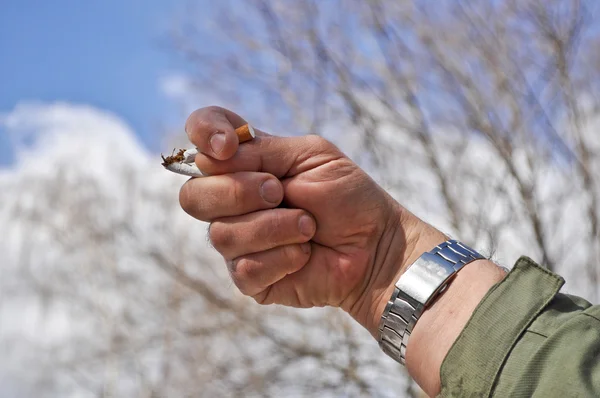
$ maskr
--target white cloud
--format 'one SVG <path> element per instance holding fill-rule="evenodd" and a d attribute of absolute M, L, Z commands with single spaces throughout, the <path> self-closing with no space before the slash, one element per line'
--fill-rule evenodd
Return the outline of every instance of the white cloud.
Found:
<path fill-rule="evenodd" d="M 29 102 L 19 104 L 10 112 L 3 115 L 0 119 L 0 127 L 4 128 L 13 141 L 19 167 L 25 167 L 32 163 L 53 162 L 59 159 L 69 159 L 93 170 L 98 170 L 102 167 L 107 168 L 110 160 L 126 159 L 132 153 L 136 153 L 136 161 L 147 162 L 149 155 L 137 140 L 132 130 L 124 121 L 114 114 L 90 106 L 59 103 L 46 104 Z M 41 166 L 40 171 L 50 169 Z M 36 158 L 37 162 L 31 162 L 32 158 Z"/>
<path fill-rule="evenodd" d="M 191 80 L 186 75 L 179 73 L 173 73 L 162 77 L 159 81 L 159 87 L 162 92 L 170 99 L 179 100 L 188 96 L 192 95 L 190 87 L 191 85 Z"/>
<path fill-rule="evenodd" d="M 147 265 L 139 259 L 138 250 L 160 244 L 164 237 L 156 228 L 164 219 L 172 216 L 172 224 L 185 223 L 192 235 L 202 242 L 204 228 L 191 221 L 177 206 L 177 189 L 184 178 L 165 172 L 158 156 L 153 156 L 140 144 L 131 128 L 117 115 L 86 105 L 63 103 L 41 103 L 29 102 L 17 105 L 14 109 L 0 116 L 0 128 L 10 137 L 14 147 L 16 162 L 0 168 L 0 224 L 4 226 L 0 232 L 0 349 L 3 353 L 0 380 L 12 379 L 14 391 L 29 391 L 35 382 L 53 372 L 53 362 L 44 362 L 44 350 L 90 333 L 94 318 L 75 311 L 79 305 L 77 297 L 87 297 L 109 308 L 118 308 L 120 304 L 115 281 L 108 282 L 107 291 L 95 285 L 111 263 L 127 272 L 139 273 L 138 268 Z M 129 242 L 113 230 L 126 220 L 130 222 L 128 227 L 143 242 Z M 93 350 L 98 341 L 90 338 L 89 347 L 66 346 L 76 350 Z M 148 284 L 156 277 L 156 268 L 145 272 Z M 95 326 L 99 341 L 103 338 L 102 328 Z M 162 202 L 162 213 L 157 211 Z"/>
<path fill-rule="evenodd" d="M 158 82 L 158 87 L 159 91 L 182 111 L 184 118 L 196 109 L 207 106 L 216 105 L 225 107 L 231 109 L 236 109 L 240 112 L 251 109 L 253 113 L 256 112 L 259 101 L 255 100 L 246 102 L 242 101 L 236 101 L 235 98 L 224 96 L 222 92 L 213 88 L 210 82 L 198 80 L 191 76 L 182 72 L 172 72 L 161 77 Z"/>
<path fill-rule="evenodd" d="M 206 90 L 199 90 L 195 81 L 189 76 L 183 73 L 177 72 L 173 72 L 162 77 L 159 81 L 159 89 L 167 99 L 178 106 L 185 115 L 189 114 L 199 107 L 216 104 L 218 96 L 206 92 Z"/>

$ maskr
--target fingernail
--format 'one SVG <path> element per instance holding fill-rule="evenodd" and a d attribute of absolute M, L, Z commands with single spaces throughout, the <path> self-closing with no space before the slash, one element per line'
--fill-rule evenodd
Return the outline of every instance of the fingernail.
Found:
<path fill-rule="evenodd" d="M 260 190 L 260 194 L 262 198 L 266 201 L 270 203 L 278 203 L 281 198 L 281 189 L 278 182 L 271 178 L 262 183 Z"/>
<path fill-rule="evenodd" d="M 215 154 L 219 154 L 222 150 L 224 146 L 226 141 L 226 137 L 225 134 L 221 133 L 217 133 L 212 135 L 209 142 L 212 150 Z"/>
<path fill-rule="evenodd" d="M 311 250 L 311 244 L 308 242 L 307 242 L 300 245 L 302 250 L 305 254 L 308 254 Z"/>
<path fill-rule="evenodd" d="M 302 215 L 299 220 L 299 229 L 302 234 L 306 236 L 312 237 L 315 231 L 316 226 L 314 221 L 310 216 L 306 215 Z"/>

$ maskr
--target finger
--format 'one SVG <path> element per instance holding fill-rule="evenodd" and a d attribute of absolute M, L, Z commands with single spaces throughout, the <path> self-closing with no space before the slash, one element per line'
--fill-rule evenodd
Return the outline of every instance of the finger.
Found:
<path fill-rule="evenodd" d="M 270 250 L 239 257 L 230 263 L 230 271 L 233 281 L 242 293 L 249 296 L 254 296 L 264 291 L 271 285 L 282 279 L 287 275 L 295 272 L 302 268 L 310 259 L 311 244 L 307 242 L 300 244 L 294 244 L 277 247 Z"/>
<path fill-rule="evenodd" d="M 198 220 L 209 221 L 220 218 L 240 215 L 260 210 L 277 207 L 283 199 L 283 190 L 281 182 L 271 174 L 250 172 L 241 172 L 230 174 L 190 179 L 182 186 L 179 197 L 181 207 L 190 215 Z"/>
<path fill-rule="evenodd" d="M 209 238 L 216 250 L 228 261 L 241 256 L 264 251 L 280 246 L 307 242 L 314 236 L 316 229 L 316 222 L 308 212 L 298 209 L 278 209 L 264 210 L 240 216 L 223 218 L 214 221 L 209 228 Z"/>
<path fill-rule="evenodd" d="M 191 142 L 204 154 L 220 160 L 229 159 L 236 151 L 240 143 L 234 129 L 246 124 L 245 120 L 233 112 L 220 107 L 213 106 L 202 108 L 195 111 L 190 115 L 185 124 L 185 129 Z"/>
<path fill-rule="evenodd" d="M 281 137 L 271 136 L 261 132 L 255 139 L 240 146 L 233 156 L 224 161 L 220 161 L 204 154 L 197 154 L 195 161 L 198 168 L 207 174 L 214 175 L 242 171 L 260 171 L 272 174 L 279 178 L 294 176 L 302 172 L 345 157 L 333 144 L 318 136 L 312 135 L 300 137 Z"/>

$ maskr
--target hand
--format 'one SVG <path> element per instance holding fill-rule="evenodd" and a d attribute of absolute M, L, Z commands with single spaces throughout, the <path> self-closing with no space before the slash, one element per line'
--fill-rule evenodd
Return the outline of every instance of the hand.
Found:
<path fill-rule="evenodd" d="M 233 129 L 247 123 L 239 116 L 217 106 L 194 111 L 185 125 L 190 139 L 200 150 L 195 162 L 209 177 L 191 179 L 181 189 L 180 202 L 183 209 L 197 219 L 210 222 L 209 238 L 228 263 L 233 280 L 241 291 L 262 304 L 277 303 L 295 307 L 334 306 L 343 308 L 375 336 L 379 319 L 399 274 L 409 261 L 444 240 L 444 236 L 401 207 L 363 171 L 332 144 L 317 136 L 282 138 L 259 132 L 255 140 L 239 146 Z M 435 235 L 430 247 L 422 248 L 419 236 L 429 233 Z"/>

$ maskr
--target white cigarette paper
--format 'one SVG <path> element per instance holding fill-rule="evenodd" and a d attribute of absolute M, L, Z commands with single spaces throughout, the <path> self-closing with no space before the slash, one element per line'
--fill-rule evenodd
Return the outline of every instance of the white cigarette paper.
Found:
<path fill-rule="evenodd" d="M 164 166 L 166 169 L 175 173 L 184 175 L 192 177 L 203 177 L 205 176 L 202 172 L 196 165 L 194 162 L 195 153 L 197 153 L 197 149 L 189 149 L 185 152 L 195 152 L 190 162 L 184 162 L 186 161 L 179 162 L 175 162 Z"/>
<path fill-rule="evenodd" d="M 163 161 L 162 165 L 168 170 L 175 173 L 193 177 L 203 177 L 206 175 L 195 165 L 195 158 L 198 153 L 197 148 L 193 148 L 185 150 L 179 150 L 175 155 L 175 152 L 170 156 L 165 157 L 161 155 Z M 256 137 L 255 131 L 251 125 L 247 124 L 235 130 L 240 143 L 252 140 Z"/>

